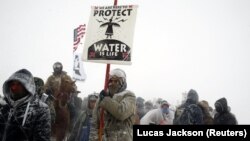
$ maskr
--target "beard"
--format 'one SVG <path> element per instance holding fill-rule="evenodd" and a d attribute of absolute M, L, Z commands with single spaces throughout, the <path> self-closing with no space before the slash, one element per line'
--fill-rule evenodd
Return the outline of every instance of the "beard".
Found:
<path fill-rule="evenodd" d="M 119 92 L 120 86 L 116 85 L 113 85 L 109 86 L 109 92 L 113 97 L 114 94 Z"/>

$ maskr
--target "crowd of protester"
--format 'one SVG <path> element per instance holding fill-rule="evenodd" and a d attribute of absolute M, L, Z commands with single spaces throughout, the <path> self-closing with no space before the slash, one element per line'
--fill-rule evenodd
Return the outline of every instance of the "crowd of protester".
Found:
<path fill-rule="evenodd" d="M 185 98 L 180 105 L 173 105 L 165 99 L 159 98 L 155 101 L 149 100 L 146 101 L 143 97 L 136 97 L 136 94 L 127 89 L 127 77 L 125 72 L 120 69 L 115 69 L 110 72 L 107 90 L 103 90 L 99 93 L 94 92 L 85 96 L 83 99 L 79 97 L 80 92 L 71 78 L 63 69 L 62 63 L 56 62 L 53 66 L 54 73 L 49 77 L 45 83 L 41 77 L 34 77 L 30 71 L 26 69 L 21 69 L 13 73 L 4 83 L 2 87 L 3 91 L 3 97 L 0 97 L 0 141 L 12 141 L 17 139 L 21 141 L 27 140 L 32 141 L 66 140 L 71 141 L 98 141 L 99 137 L 106 141 L 132 141 L 133 137 L 133 125 L 238 125 L 236 117 L 232 112 L 225 97 L 219 98 L 212 106 L 205 100 L 200 100 L 198 92 L 194 89 L 190 89 Z M 64 96 L 67 98 L 67 107 L 69 111 L 69 118 L 66 118 L 67 114 L 60 115 L 57 111 L 57 106 L 55 101 Z M 60 117 L 69 119 L 69 128 L 65 131 L 65 135 L 60 138 L 58 136 L 63 133 L 60 128 L 53 134 L 53 129 L 60 125 L 66 125 L 68 121 L 58 123 Z M 71 85 L 68 97 L 66 97 L 66 91 L 61 91 L 68 86 L 62 84 L 67 82 Z M 59 106 L 63 104 L 59 102 Z"/>

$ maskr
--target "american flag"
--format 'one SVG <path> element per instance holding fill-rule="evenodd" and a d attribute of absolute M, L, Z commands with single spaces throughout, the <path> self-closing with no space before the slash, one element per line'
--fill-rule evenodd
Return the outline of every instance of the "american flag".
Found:
<path fill-rule="evenodd" d="M 86 25 L 85 24 L 83 25 L 78 25 L 80 26 L 75 29 L 74 30 L 74 40 L 73 51 L 75 52 L 76 51 L 81 39 L 82 38 L 83 38 L 85 33 Z"/>

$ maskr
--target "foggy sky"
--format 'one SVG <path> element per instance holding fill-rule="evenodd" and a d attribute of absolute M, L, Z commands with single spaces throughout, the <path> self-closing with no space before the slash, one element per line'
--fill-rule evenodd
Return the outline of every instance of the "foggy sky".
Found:
<path fill-rule="evenodd" d="M 240 124 L 249 124 L 250 114 L 250 73 L 250 17 L 250 0 L 177 0 L 173 1 L 167 0 L 125 0 L 118 0 L 118 5 L 127 5 L 134 4 L 138 5 L 133 48 L 132 53 L 132 66 L 111 65 L 111 69 L 119 67 L 125 70 L 127 74 L 128 89 L 133 91 L 136 95 L 149 99 L 157 97 L 161 97 L 174 104 L 181 100 L 181 96 L 183 92 L 187 92 L 191 88 L 197 90 L 200 100 L 207 100 L 212 107 L 217 99 L 222 97 L 226 97 L 233 113 L 235 114 Z M 99 0 L 36 0 L 24 0 L 20 1 L 14 0 L 0 0 L 0 15 L 1 19 L 0 28 L 0 48 L 1 46 L 0 59 L 1 70 L 0 77 L 0 86 L 13 73 L 19 69 L 26 68 L 32 72 L 34 76 L 39 76 L 45 81 L 52 72 L 52 66 L 54 62 L 59 61 L 63 63 L 64 69 L 70 75 L 72 75 L 73 62 L 73 29 L 77 27 L 81 24 L 87 24 L 89 19 L 90 9 L 91 5 L 113 5 L 113 0 L 105 1 Z M 105 64 L 84 62 L 87 78 L 85 82 L 77 82 L 78 88 L 82 92 L 80 96 L 83 97 L 95 91 L 98 92 L 102 90 L 104 86 Z M 81 52 L 82 48 L 77 51 Z"/>

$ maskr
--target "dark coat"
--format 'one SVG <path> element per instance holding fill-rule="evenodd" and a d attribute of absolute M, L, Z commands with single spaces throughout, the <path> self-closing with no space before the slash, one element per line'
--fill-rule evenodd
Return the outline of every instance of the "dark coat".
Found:
<path fill-rule="evenodd" d="M 27 141 L 25 140 L 34 141 L 49 141 L 50 139 L 51 126 L 50 121 L 50 115 L 49 111 L 48 106 L 43 103 L 37 99 L 34 99 L 30 101 L 29 109 L 27 115 L 24 126 L 22 126 L 22 124 L 27 106 L 27 105 L 29 101 L 26 101 L 21 104 L 17 107 L 16 108 L 12 107 L 8 104 L 4 105 L 0 111 L 0 138 L 2 141 L 2 139 L 5 133 L 6 135 L 6 141 L 16 141 L 14 140 L 23 141 Z M 6 130 L 5 132 L 4 134 L 4 130 Z M 8 119 L 9 116 L 9 121 Z"/>
<path fill-rule="evenodd" d="M 203 114 L 201 108 L 197 105 L 198 103 L 198 99 L 199 99 L 198 95 L 196 91 L 191 89 L 188 94 L 186 102 L 176 109 L 175 116 L 173 123 L 175 125 L 199 125 L 204 124 L 203 118 Z"/>
<path fill-rule="evenodd" d="M 50 139 L 51 128 L 50 119 L 50 113 L 49 109 L 47 105 L 36 98 L 35 97 L 35 86 L 32 74 L 28 70 L 22 69 L 13 74 L 8 80 L 6 80 L 3 86 L 3 91 L 5 98 L 6 104 L 0 108 L 0 141 L 14 141 L 16 140 L 21 141 L 49 141 Z M 10 85 L 9 85 L 12 80 L 18 81 L 24 86 L 27 91 L 27 95 L 24 97 L 15 101 L 14 102 L 10 96 L 11 91 L 10 90 Z"/>
<path fill-rule="evenodd" d="M 226 98 L 222 98 L 216 101 L 216 103 L 220 103 L 218 104 L 222 107 L 220 108 L 221 110 L 216 109 L 217 112 L 214 117 L 214 124 L 225 125 L 237 125 L 238 123 L 236 117 L 230 112 L 228 107 Z"/>

